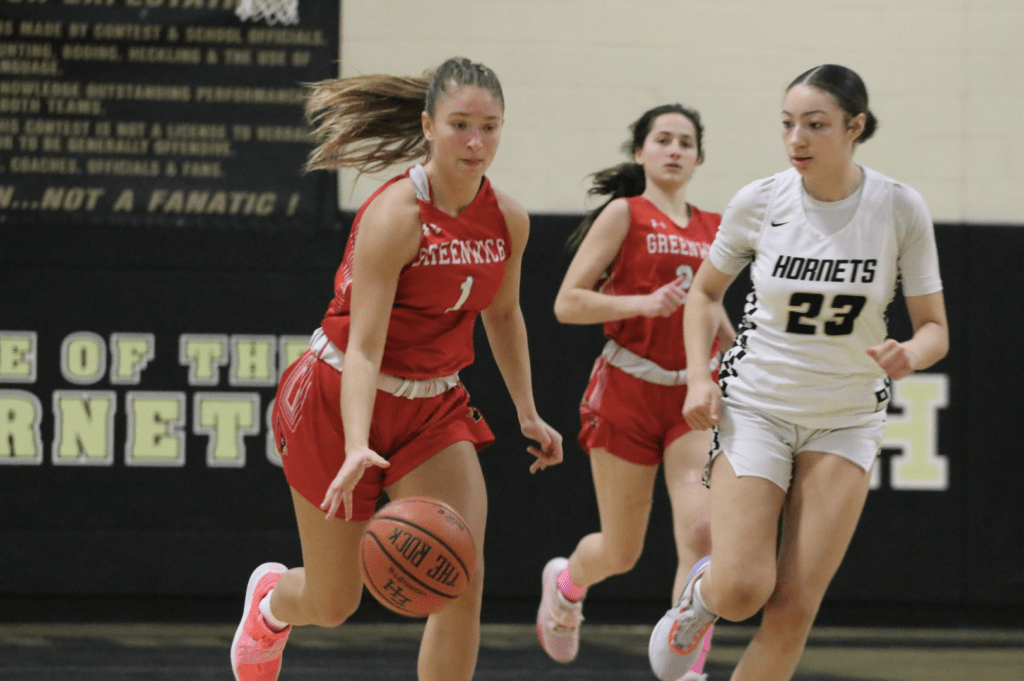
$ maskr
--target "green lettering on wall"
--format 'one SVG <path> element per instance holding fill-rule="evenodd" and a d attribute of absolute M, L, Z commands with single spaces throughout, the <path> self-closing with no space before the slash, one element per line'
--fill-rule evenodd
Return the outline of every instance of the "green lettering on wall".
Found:
<path fill-rule="evenodd" d="M 217 392 L 197 392 L 193 397 L 193 433 L 208 436 L 207 455 L 207 465 L 211 467 L 243 467 L 245 463 L 244 435 L 258 435 L 259 427 L 260 396 L 256 393 Z"/>
<path fill-rule="evenodd" d="M 42 441 L 40 427 L 42 412 L 42 405 L 36 396 L 26 391 L 16 390 L 0 390 L 0 465 L 38 465 L 42 463 Z"/>
<path fill-rule="evenodd" d="M 899 454 L 890 459 L 890 485 L 895 490 L 945 490 L 949 488 L 948 471 L 948 458 L 938 453 L 938 411 L 948 405 L 948 377 L 943 374 L 915 374 L 894 383 L 893 404 L 902 410 L 902 414 L 896 415 L 890 414 L 886 426 L 883 447 L 901 450 Z"/>
<path fill-rule="evenodd" d="M 0 383 L 34 383 L 36 379 L 37 368 L 36 345 L 36 332 L 0 331 Z"/>
<path fill-rule="evenodd" d="M 127 427 L 125 446 L 125 464 L 129 466 L 172 467 L 182 467 L 185 463 L 185 394 L 181 392 L 133 391 L 126 396 Z"/>
<path fill-rule="evenodd" d="M 117 401 L 116 394 L 111 391 L 58 391 L 53 392 L 54 434 L 52 457 L 53 465 L 88 465 L 109 466 L 113 464 L 114 431 L 113 427 Z"/>

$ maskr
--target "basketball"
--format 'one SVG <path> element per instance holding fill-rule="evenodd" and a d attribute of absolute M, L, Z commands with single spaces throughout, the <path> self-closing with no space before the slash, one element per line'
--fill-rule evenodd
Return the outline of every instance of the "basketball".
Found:
<path fill-rule="evenodd" d="M 360 563 L 365 585 L 379 602 L 394 612 L 411 617 L 423 617 L 449 606 L 468 586 L 476 561 L 475 542 L 464 519 L 450 506 L 433 498 L 421 497 L 408 497 L 385 504 L 371 518 L 364 533 L 360 550 Z"/>

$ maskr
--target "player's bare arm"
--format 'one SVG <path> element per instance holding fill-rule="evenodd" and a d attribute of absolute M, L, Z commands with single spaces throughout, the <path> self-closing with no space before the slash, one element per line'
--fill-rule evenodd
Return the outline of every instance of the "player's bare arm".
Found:
<path fill-rule="evenodd" d="M 481 315 L 492 353 L 516 407 L 521 430 L 525 436 L 537 442 L 539 446 L 527 448 L 537 459 L 530 468 L 531 472 L 562 462 L 562 436 L 542 420 L 537 412 L 533 394 L 531 368 L 528 349 L 526 328 L 519 302 L 522 257 L 529 234 L 529 219 L 525 210 L 507 195 L 495 189 L 500 208 L 505 217 L 511 240 L 509 255 L 502 284 L 491 304 Z"/>
<path fill-rule="evenodd" d="M 714 335 L 721 332 L 722 320 L 726 317 L 723 304 L 724 295 L 736 276 L 725 274 L 709 261 L 705 260 L 697 272 L 686 303 L 683 328 L 687 357 L 706 357 L 710 355 Z M 688 368 L 688 392 L 683 409 L 684 417 L 692 428 L 699 430 L 710 428 L 717 424 L 720 414 L 721 392 L 714 380 L 707 365 L 702 363 L 692 363 Z"/>
<path fill-rule="evenodd" d="M 914 333 L 912 338 L 902 343 L 889 339 L 878 345 L 868 348 L 867 352 L 891 378 L 898 380 L 907 376 L 916 371 L 930 367 L 947 355 L 949 344 L 948 323 L 945 309 L 943 293 L 939 291 L 931 294 L 907 297 L 906 302 Z"/>
<path fill-rule="evenodd" d="M 348 518 L 351 514 L 353 489 L 366 468 L 372 465 L 387 467 L 388 462 L 368 447 L 369 430 L 376 393 L 376 381 L 382 359 L 388 324 L 401 269 L 416 255 L 420 232 L 418 208 L 410 181 L 398 181 L 380 194 L 364 211 L 354 246 L 350 336 L 344 363 L 341 406 L 346 446 L 346 459 L 320 505 L 330 519 L 343 503 Z"/>
<path fill-rule="evenodd" d="M 667 283 L 647 295 L 611 295 L 599 292 L 595 288 L 600 278 L 614 262 L 627 235 L 630 223 L 630 210 L 628 200 L 621 198 L 612 201 L 595 220 L 580 245 L 567 271 L 555 300 L 555 314 L 560 322 L 570 324 L 588 324 L 601 323 L 638 316 L 654 317 L 671 315 L 685 300 L 685 294 L 681 287 L 682 277 Z"/>

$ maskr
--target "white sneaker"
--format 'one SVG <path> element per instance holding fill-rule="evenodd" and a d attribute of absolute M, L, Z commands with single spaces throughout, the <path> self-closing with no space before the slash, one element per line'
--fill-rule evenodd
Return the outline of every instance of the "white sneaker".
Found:
<path fill-rule="evenodd" d="M 540 643 L 547 654 L 554 660 L 561 663 L 568 663 L 573 661 L 577 655 L 579 646 L 579 627 L 583 620 L 582 611 L 582 601 L 574 602 L 568 601 L 558 589 L 557 578 L 568 565 L 568 558 L 552 558 L 545 566 L 542 575 L 542 596 L 537 618 L 537 630 Z"/>
<path fill-rule="evenodd" d="M 695 607 L 693 601 L 693 592 L 696 583 L 710 565 L 710 557 L 706 557 L 697 563 L 691 570 L 677 606 L 667 611 L 654 628 L 649 643 L 649 660 L 655 676 L 661 681 L 676 681 L 690 672 L 693 665 L 701 653 L 701 644 L 705 634 L 718 618 L 703 608 Z"/>
<path fill-rule="evenodd" d="M 708 675 L 703 672 L 706 662 L 707 656 L 710 650 L 712 637 L 713 637 L 714 625 L 709 627 L 702 640 L 701 651 L 696 660 L 689 670 L 679 681 L 708 681 Z"/>

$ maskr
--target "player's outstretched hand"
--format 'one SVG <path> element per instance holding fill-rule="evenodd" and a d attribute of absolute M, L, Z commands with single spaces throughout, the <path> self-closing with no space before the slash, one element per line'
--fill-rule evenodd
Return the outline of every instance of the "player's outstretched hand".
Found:
<path fill-rule="evenodd" d="M 886 374 L 894 380 L 898 380 L 909 375 L 914 371 L 911 360 L 905 346 L 891 338 L 878 345 L 867 348 L 866 353 L 884 370 Z"/>
<path fill-rule="evenodd" d="M 722 393 L 716 381 L 709 379 L 689 383 L 683 409 L 683 416 L 690 427 L 695 430 L 705 430 L 713 427 L 719 423 L 721 412 L 721 405 Z"/>
<path fill-rule="evenodd" d="M 364 447 L 346 451 L 346 458 L 338 473 L 330 485 L 320 506 L 321 510 L 325 510 L 327 519 L 333 518 L 340 506 L 344 504 L 344 515 L 346 520 L 351 519 L 353 508 L 353 490 L 366 468 L 374 465 L 386 468 L 390 466 L 389 462 L 374 451 Z"/>
<path fill-rule="evenodd" d="M 538 417 L 521 421 L 521 431 L 523 435 L 538 444 L 527 448 L 530 453 L 536 457 L 530 468 L 531 474 L 550 466 L 561 463 L 563 457 L 562 444 L 562 436 L 545 422 Z"/>

